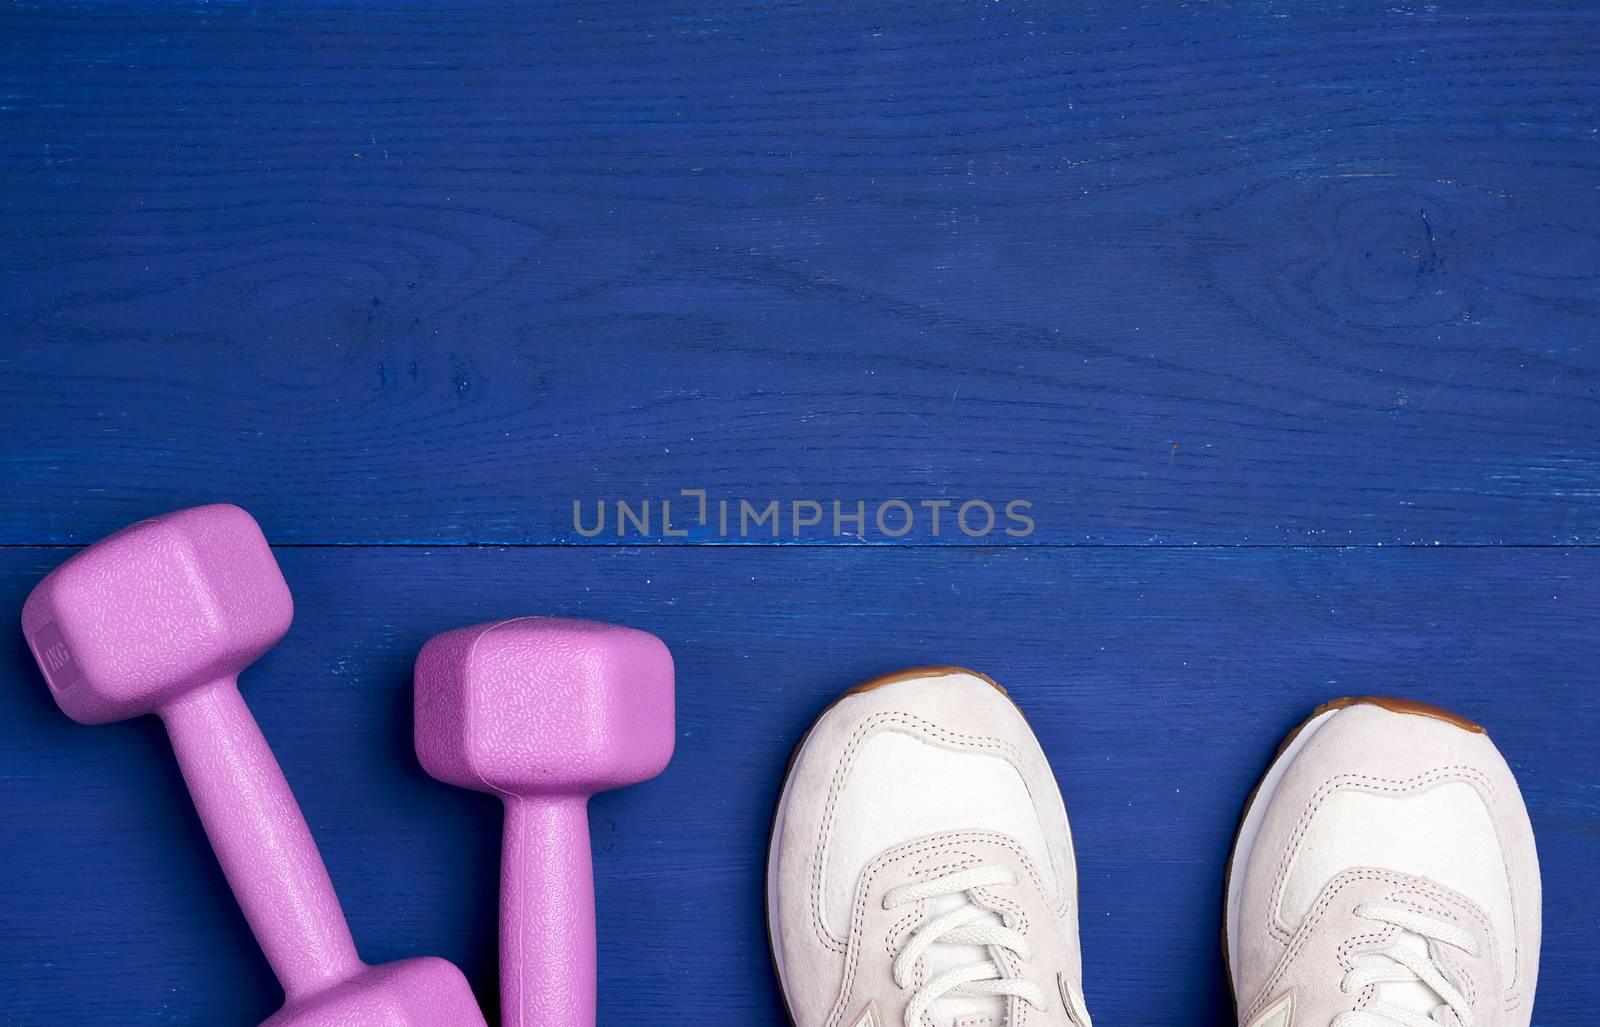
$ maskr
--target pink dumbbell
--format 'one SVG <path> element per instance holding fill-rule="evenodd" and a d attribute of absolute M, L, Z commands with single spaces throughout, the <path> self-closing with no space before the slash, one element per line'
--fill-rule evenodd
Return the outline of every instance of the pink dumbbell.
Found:
<path fill-rule="evenodd" d="M 415 669 L 416 750 L 425 769 L 441 781 L 502 796 L 506 807 L 500 897 L 500 966 L 502 1021 L 505 1027 L 593 1027 L 596 1014 L 595 909 L 586 802 L 592 793 L 640 782 L 661 773 L 674 747 L 674 669 L 667 647 L 655 636 L 629 628 L 577 620 L 522 618 L 451 631 L 431 639 L 420 652 Z"/>
<path fill-rule="evenodd" d="M 292 598 L 259 527 L 246 511 L 226 504 L 173 512 L 123 529 L 69 559 L 34 588 L 22 611 L 23 631 L 61 709 L 80 723 L 103 723 L 155 712 L 165 723 L 182 772 L 217 857 L 261 948 L 286 992 L 286 1004 L 266 1022 L 274 1027 L 349 1027 L 380 1023 L 397 1027 L 482 1027 L 484 1019 L 460 970 L 442 959 L 422 956 L 371 968 L 360 961 L 319 853 L 285 779 L 236 687 L 236 675 L 284 636 L 292 617 Z"/>

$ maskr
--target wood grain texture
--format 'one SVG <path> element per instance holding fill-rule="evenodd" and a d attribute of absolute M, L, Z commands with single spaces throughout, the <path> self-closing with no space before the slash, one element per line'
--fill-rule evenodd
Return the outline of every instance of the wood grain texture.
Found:
<path fill-rule="evenodd" d="M 680 754 L 663 778 L 595 801 L 592 832 L 601 905 L 601 1024 L 780 1021 L 762 935 L 761 880 L 768 822 L 788 750 L 821 707 L 852 682 L 905 665 L 959 661 L 998 676 L 1025 706 L 1062 781 L 1080 846 L 1088 993 L 1098 1024 L 1231 1023 L 1216 936 L 1223 864 L 1240 804 L 1284 732 L 1330 696 L 1389 691 L 1450 705 L 1488 725 L 1524 784 L 1541 847 L 1548 913 L 1537 1025 L 1585 1025 L 1600 1004 L 1594 866 L 1600 857 L 1600 685 L 1592 656 L 1600 537 L 1600 9 L 1584 4 L 682 4 L 600 0 L 577 5 L 6 5 L 0 15 L 0 610 L 79 545 L 143 516 L 214 499 L 247 506 L 275 541 L 300 607 L 296 630 L 242 683 L 316 834 L 367 960 L 437 952 L 462 964 L 492 1012 L 499 806 L 425 777 L 410 748 L 409 661 L 433 632 L 509 613 L 555 613 L 621 621 L 661 634 L 680 664 Z M 254 1023 L 278 1001 L 152 722 L 84 729 L 55 711 L 16 631 L 0 633 L 0 1022 L 25 1026 Z M 897 542 L 868 548 L 650 545 L 573 531 L 571 501 L 676 499 L 686 487 L 737 501 L 1030 500 L 1037 527 L 1028 537 L 932 535 L 925 516 L 901 539 L 815 531 L 784 542 Z"/>
<path fill-rule="evenodd" d="M 499 812 L 495 799 L 436 783 L 419 768 L 411 749 L 410 664 L 425 638 L 448 627 L 530 611 L 619 621 L 657 633 L 672 646 L 679 670 L 679 751 L 662 778 L 594 801 L 593 843 L 600 908 L 601 1024 L 695 1023 L 711 1003 L 728 1022 L 776 1025 L 781 1016 L 763 939 L 762 878 L 769 821 L 788 754 L 814 716 L 851 683 L 907 665 L 956 661 L 994 674 L 1024 707 L 1063 785 L 1079 849 L 1087 991 L 1097 1024 L 1232 1024 L 1217 941 L 1223 866 L 1240 806 L 1283 734 L 1326 698 L 1391 692 L 1444 704 L 1486 724 L 1518 776 L 1533 817 L 1545 877 L 1546 927 L 1536 1024 L 1590 1023 L 1600 948 L 1592 875 L 1600 853 L 1600 683 L 1587 639 L 1600 612 L 1600 553 L 1592 549 L 1051 549 L 567 547 L 542 550 L 301 548 L 279 551 L 299 608 L 296 627 L 241 683 L 316 834 L 365 959 L 439 953 L 461 963 L 492 1010 Z M 0 838 L 0 989 L 10 1024 L 253 1023 L 275 1006 L 274 987 L 207 849 L 155 722 L 79 727 L 56 711 L 16 632 L 0 633 L 0 794 L 8 819 Z M 62 552 L 24 549 L 0 552 L 0 606 L 12 609 Z"/>
<path fill-rule="evenodd" d="M 1600 149 L 1600 10 L 1588 5 L 1447 4 L 683 5 L 609 1 L 537 6 L 7 5 L 0 20 L 0 482 L 0 543 L 78 543 L 175 504 L 230 498 L 257 512 L 273 539 L 303 542 L 574 542 L 572 499 L 671 497 L 682 487 L 753 499 L 1029 499 L 1039 527 L 1024 543 L 1594 544 L 1600 470 Z M 969 542 L 919 523 L 905 542 Z"/>

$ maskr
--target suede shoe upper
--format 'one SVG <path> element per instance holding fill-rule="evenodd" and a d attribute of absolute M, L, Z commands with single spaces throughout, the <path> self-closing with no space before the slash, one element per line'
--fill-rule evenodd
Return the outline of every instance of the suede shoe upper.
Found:
<path fill-rule="evenodd" d="M 1060 793 L 1041 750 L 1020 713 L 995 685 L 978 675 L 952 668 L 899 674 L 848 694 L 819 718 L 796 755 L 782 797 L 769 860 L 768 914 L 775 959 L 792 1018 L 803 1027 L 1089 1027 L 1082 1000 L 1073 849 Z"/>
<path fill-rule="evenodd" d="M 1530 1021 L 1540 939 L 1540 883 L 1531 827 L 1512 773 L 1483 730 L 1449 715 L 1406 703 L 1393 710 L 1372 700 L 1329 710 L 1308 723 L 1274 764 L 1245 818 L 1229 879 L 1228 949 L 1241 1023 L 1250 1027 L 1385 1027 L 1437 1023 L 1476 1027 L 1526 1027 Z"/>

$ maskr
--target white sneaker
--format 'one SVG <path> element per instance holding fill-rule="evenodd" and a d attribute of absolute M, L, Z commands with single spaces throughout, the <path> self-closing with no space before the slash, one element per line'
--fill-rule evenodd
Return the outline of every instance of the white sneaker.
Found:
<path fill-rule="evenodd" d="M 855 687 L 821 715 L 796 751 L 780 798 L 768 860 L 767 907 L 773 957 L 792 1021 L 807 1027 L 1090 1027 L 1082 999 L 1075 860 L 1064 805 L 1046 759 L 1025 720 L 997 683 L 970 671 L 944 666 L 903 671 Z"/>
<path fill-rule="evenodd" d="M 1438 708 L 1402 699 L 1344 699 L 1324 707 L 1289 737 L 1247 806 L 1230 865 L 1227 889 L 1225 946 L 1241 1025 L 1261 1027 L 1528 1027 L 1533 1003 L 1541 933 L 1540 878 L 1530 821 L 1510 770 L 1481 727 Z"/>

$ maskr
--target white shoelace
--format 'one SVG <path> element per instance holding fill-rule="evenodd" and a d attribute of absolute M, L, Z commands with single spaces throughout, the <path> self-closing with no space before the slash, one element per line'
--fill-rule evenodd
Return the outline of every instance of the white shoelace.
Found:
<path fill-rule="evenodd" d="M 893 980 L 902 990 L 911 986 L 919 960 L 935 944 L 969 945 L 1008 950 L 1025 963 L 1030 957 L 1030 946 L 1024 936 L 996 921 L 997 912 L 979 905 L 969 893 L 972 889 L 995 886 L 1014 886 L 1019 882 L 1011 872 L 995 865 L 958 871 L 926 882 L 899 887 L 888 892 L 883 903 L 885 909 L 959 894 L 966 899 L 962 904 L 927 921 L 914 931 L 893 964 Z M 905 1027 L 922 1027 L 924 1015 L 935 1002 L 946 996 L 985 996 L 1014 997 L 1041 1010 L 1045 1008 L 1044 996 L 1037 986 L 1022 979 L 1005 976 L 1002 968 L 992 959 L 950 969 L 933 977 L 915 992 L 905 1012 Z"/>
<path fill-rule="evenodd" d="M 1474 1020 L 1466 998 L 1452 981 L 1444 975 L 1435 957 L 1440 944 L 1452 946 L 1474 957 L 1478 956 L 1478 945 L 1472 934 L 1462 928 L 1400 907 L 1368 903 L 1356 907 L 1355 914 L 1365 919 L 1392 925 L 1421 938 L 1426 951 L 1419 951 L 1399 940 L 1389 949 L 1363 960 L 1345 976 L 1341 984 L 1343 992 L 1355 994 L 1372 985 L 1387 983 L 1420 983 L 1433 992 L 1442 1002 L 1433 1012 L 1445 1007 L 1454 1012 L 1462 1027 L 1473 1027 Z M 1339 1015 L 1331 1027 L 1437 1027 L 1442 1022 L 1435 1016 L 1424 1016 L 1414 1009 L 1376 1000 L 1366 1010 Z"/>

